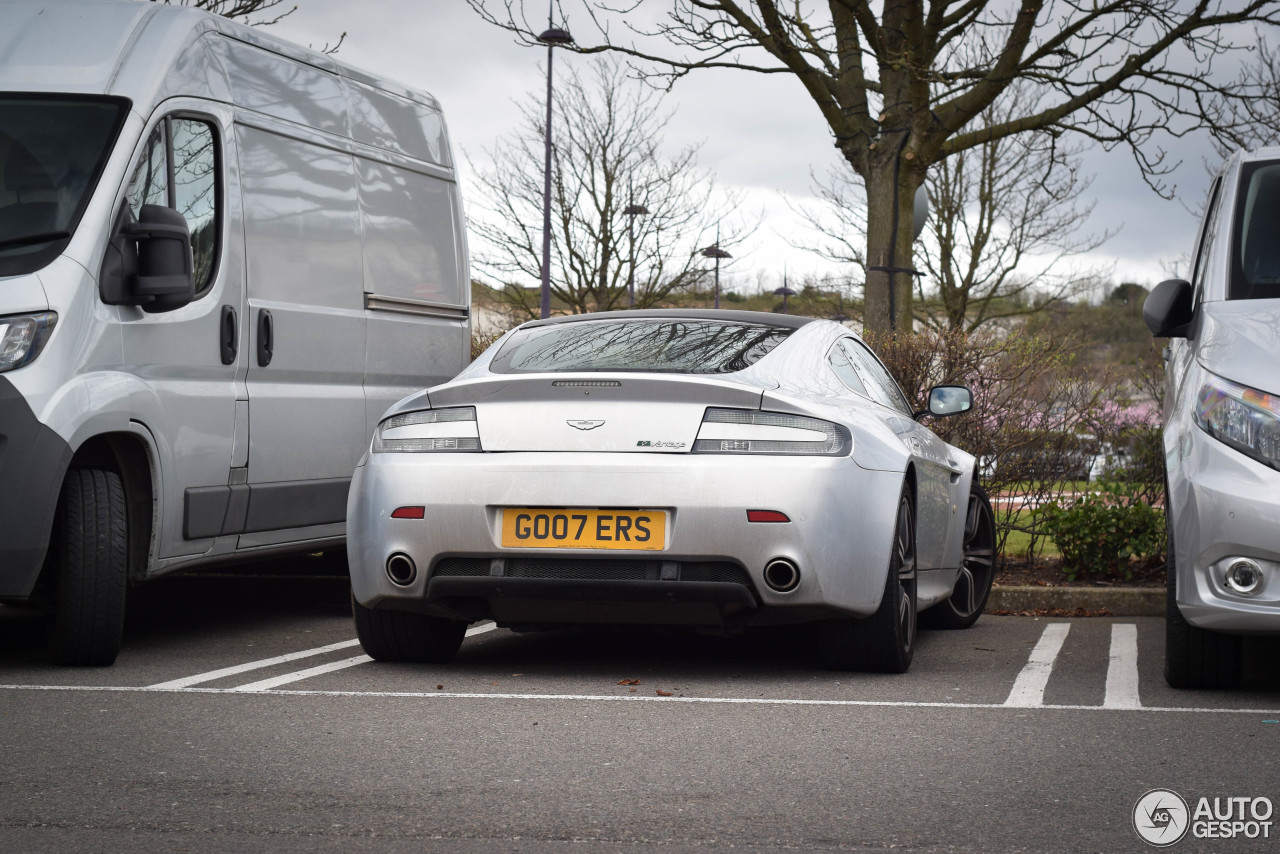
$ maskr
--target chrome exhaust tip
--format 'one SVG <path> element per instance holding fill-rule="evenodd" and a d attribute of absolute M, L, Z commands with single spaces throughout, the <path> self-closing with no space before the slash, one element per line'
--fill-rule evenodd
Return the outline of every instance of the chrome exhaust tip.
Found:
<path fill-rule="evenodd" d="M 763 575 L 766 585 L 771 589 L 777 592 L 784 593 L 795 589 L 800 581 L 800 572 L 798 567 L 790 560 L 779 558 L 771 561 L 766 565 Z"/>
<path fill-rule="evenodd" d="M 406 587 L 412 584 L 416 578 L 417 571 L 414 561 L 408 556 L 402 553 L 393 553 L 386 562 L 386 573 L 390 581 L 398 586 Z"/>

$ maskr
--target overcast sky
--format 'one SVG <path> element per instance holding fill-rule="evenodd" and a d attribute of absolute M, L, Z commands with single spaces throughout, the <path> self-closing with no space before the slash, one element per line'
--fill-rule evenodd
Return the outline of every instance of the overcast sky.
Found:
<path fill-rule="evenodd" d="M 315 48 L 348 33 L 337 58 L 437 96 L 443 107 L 456 153 L 483 164 L 485 148 L 519 121 L 517 101 L 531 97 L 542 103 L 544 49 L 519 46 L 509 34 L 484 22 L 461 0 L 286 0 L 299 8 L 269 32 Z M 765 75 L 729 70 L 696 71 L 678 83 L 665 103 L 677 111 L 666 133 L 671 148 L 702 141 L 699 164 L 715 172 L 721 184 L 743 189 L 750 205 L 765 212 L 764 223 L 751 240 L 755 248 L 733 264 L 739 282 L 754 281 L 760 272 L 779 279 L 784 262 L 792 273 L 845 274 L 843 270 L 787 244 L 805 241 L 806 230 L 781 200 L 784 193 L 796 201 L 811 195 L 809 172 L 821 173 L 840 162 L 824 120 L 799 83 L 788 75 Z M 1195 220 L 1186 210 L 1198 207 L 1209 181 L 1205 163 L 1215 159 L 1206 139 L 1165 141 L 1182 165 L 1172 177 L 1178 198 L 1164 201 L 1145 185 L 1127 150 L 1088 152 L 1085 167 L 1095 178 L 1087 200 L 1097 202 L 1089 231 L 1119 230 L 1093 257 L 1098 262 L 1115 263 L 1115 281 L 1133 281 L 1150 286 L 1167 277 L 1160 264 L 1185 254 L 1194 238 Z M 560 50 L 555 68 L 589 60 Z"/>

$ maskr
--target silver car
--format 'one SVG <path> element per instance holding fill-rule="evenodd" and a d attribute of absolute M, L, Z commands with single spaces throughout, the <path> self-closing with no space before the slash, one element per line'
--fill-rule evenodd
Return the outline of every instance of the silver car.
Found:
<path fill-rule="evenodd" d="M 527 323 L 505 335 L 454 380 L 405 399 L 386 413 L 352 482 L 348 511 L 348 542 L 357 634 L 369 655 L 382 660 L 444 661 L 457 651 L 467 622 L 486 618 L 519 629 L 594 623 L 673 625 L 728 631 L 769 624 L 818 622 L 821 653 L 831 667 L 904 673 L 915 651 L 918 610 L 943 627 L 966 627 L 980 616 L 990 591 L 994 534 L 990 506 L 974 479 L 974 457 L 941 441 L 919 419 L 959 414 L 973 406 L 968 388 L 944 385 L 931 390 L 928 409 L 916 413 L 882 364 L 856 335 L 834 322 L 753 312 L 657 310 L 571 316 Z"/>
<path fill-rule="evenodd" d="M 1215 178 L 1195 249 L 1190 281 L 1172 280 L 1157 285 L 1144 304 L 1144 319 L 1154 335 L 1171 339 L 1167 351 L 1164 444 L 1168 490 L 1169 560 L 1165 679 L 1174 687 L 1231 687 L 1242 678 L 1243 635 L 1280 633 L 1280 242 L 1280 147 L 1232 156 Z"/>

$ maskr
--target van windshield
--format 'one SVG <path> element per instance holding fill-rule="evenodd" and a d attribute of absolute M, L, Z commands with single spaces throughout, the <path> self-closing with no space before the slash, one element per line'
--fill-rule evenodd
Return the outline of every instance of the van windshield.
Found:
<path fill-rule="evenodd" d="M 127 101 L 113 98 L 0 93 L 0 276 L 18 275 L 39 269 L 57 257 L 76 228 L 127 111 Z"/>
<path fill-rule="evenodd" d="M 1280 299 L 1280 161 L 1263 161 L 1244 164 L 1235 212 L 1230 299 Z"/>

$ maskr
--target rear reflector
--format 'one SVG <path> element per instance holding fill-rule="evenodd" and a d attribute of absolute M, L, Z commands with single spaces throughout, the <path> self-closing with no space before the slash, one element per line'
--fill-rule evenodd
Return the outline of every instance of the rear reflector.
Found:
<path fill-rule="evenodd" d="M 391 514 L 391 518 L 402 519 L 425 519 L 425 506 L 405 506 L 397 509 Z"/>
<path fill-rule="evenodd" d="M 787 515 L 778 511 L 764 510 L 747 510 L 748 521 L 754 523 L 787 523 L 791 521 Z"/>

